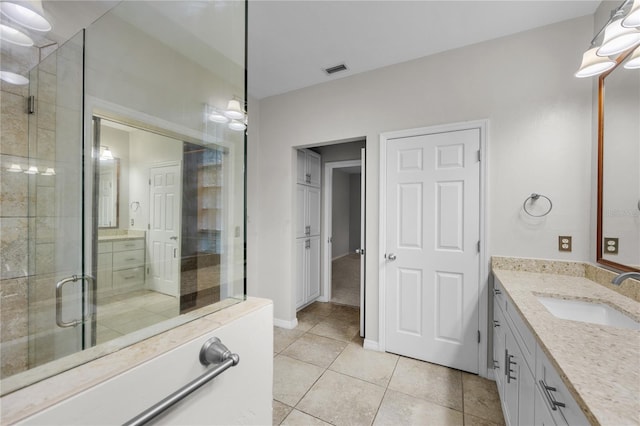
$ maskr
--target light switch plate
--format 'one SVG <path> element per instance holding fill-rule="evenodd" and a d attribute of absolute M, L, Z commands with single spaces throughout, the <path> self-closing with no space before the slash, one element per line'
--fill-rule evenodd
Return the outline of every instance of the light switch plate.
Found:
<path fill-rule="evenodd" d="M 619 246 L 619 239 L 617 238 L 613 238 L 605 237 L 604 240 L 603 255 L 605 254 L 616 255 L 618 254 Z"/>
<path fill-rule="evenodd" d="M 572 250 L 572 237 L 570 236 L 559 236 L 558 239 L 558 250 L 561 252 L 571 252 Z"/>

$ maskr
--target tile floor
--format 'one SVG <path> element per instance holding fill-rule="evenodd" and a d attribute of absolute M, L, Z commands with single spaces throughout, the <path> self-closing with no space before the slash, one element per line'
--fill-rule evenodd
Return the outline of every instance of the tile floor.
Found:
<path fill-rule="evenodd" d="M 348 254 L 332 261 L 332 302 L 344 305 L 360 306 L 360 262 L 361 258 L 359 254 Z"/>
<path fill-rule="evenodd" d="M 98 295 L 96 338 L 98 343 L 102 343 L 173 317 L 179 315 L 179 302 L 177 298 L 149 290 L 139 290 L 106 297 Z"/>
<path fill-rule="evenodd" d="M 503 425 L 504 421 L 495 383 L 471 374 L 400 356 L 362 349 L 362 339 L 358 336 L 359 310 L 351 306 L 316 302 L 298 313 L 299 326 L 292 330 L 274 328 L 274 352 L 273 425 L 294 425 Z"/>

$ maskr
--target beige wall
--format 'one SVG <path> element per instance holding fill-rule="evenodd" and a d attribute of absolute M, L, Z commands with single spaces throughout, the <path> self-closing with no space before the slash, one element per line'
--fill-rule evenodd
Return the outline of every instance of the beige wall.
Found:
<path fill-rule="evenodd" d="M 392 66 L 261 100 L 259 104 L 258 128 L 251 142 L 260 149 L 257 172 L 249 177 L 249 216 L 257 232 L 249 235 L 249 244 L 257 247 L 249 261 L 250 293 L 274 299 L 275 319 L 287 323 L 295 318 L 293 295 L 293 256 L 294 148 L 365 136 L 367 141 L 367 307 L 366 321 L 367 339 L 378 341 L 378 308 L 379 238 L 378 234 L 379 138 L 382 132 L 488 118 L 488 254 L 591 261 L 592 133 L 592 82 L 572 77 L 593 32 L 593 17 L 585 17 Z M 533 223 L 521 214 L 522 203 L 533 191 L 545 194 L 555 202 L 553 212 L 543 220 Z M 574 251 L 568 254 L 557 252 L 557 235 L 574 235 Z"/>

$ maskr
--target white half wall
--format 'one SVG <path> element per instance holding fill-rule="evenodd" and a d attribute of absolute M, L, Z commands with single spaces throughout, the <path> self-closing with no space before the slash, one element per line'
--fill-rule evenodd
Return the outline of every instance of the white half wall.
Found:
<path fill-rule="evenodd" d="M 588 16 L 353 76 L 260 100 L 260 155 L 254 196 L 258 197 L 259 211 L 249 212 L 258 229 L 258 261 L 249 266 L 262 282 L 261 294 L 274 300 L 275 318 L 289 321 L 295 317 L 293 298 L 293 278 L 294 146 L 312 145 L 367 136 L 367 246 L 366 339 L 376 342 L 378 333 L 378 287 L 379 133 L 488 118 L 488 254 L 587 261 L 591 259 L 591 199 L 594 194 L 591 177 L 592 133 L 592 81 L 573 77 L 585 46 L 593 35 L 593 16 Z M 522 215 L 522 202 L 533 192 L 545 194 L 555 202 L 552 214 L 535 223 Z M 573 253 L 558 253 L 557 235 L 573 235 Z M 274 247 L 278 248 L 279 256 L 271 256 Z"/>

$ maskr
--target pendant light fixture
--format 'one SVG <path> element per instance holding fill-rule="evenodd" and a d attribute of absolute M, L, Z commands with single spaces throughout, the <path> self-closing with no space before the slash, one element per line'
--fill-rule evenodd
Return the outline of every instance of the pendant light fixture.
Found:
<path fill-rule="evenodd" d="M 0 13 L 15 22 L 29 29 L 36 31 L 45 32 L 50 31 L 52 27 L 48 20 L 43 15 L 42 6 L 41 1 L 32 2 L 33 8 L 34 10 L 18 4 L 4 1 L 0 3 Z"/>
<path fill-rule="evenodd" d="M 624 64 L 624 68 L 627 69 L 640 69 L 640 47 L 639 45 L 632 53 Z"/>
<path fill-rule="evenodd" d="M 640 41 L 640 31 L 634 28 L 626 28 L 622 26 L 622 18 L 617 18 L 610 23 L 605 29 L 604 34 L 604 38 L 601 46 L 597 51 L 597 55 L 602 56 L 610 56 L 618 54 L 632 47 Z"/>
<path fill-rule="evenodd" d="M 640 0 L 634 0 L 631 8 L 629 12 L 626 17 L 622 21 L 622 26 L 629 28 L 635 27 L 636 28 L 640 27 Z"/>
<path fill-rule="evenodd" d="M 33 46 L 34 42 L 29 36 L 22 32 L 16 29 L 11 27 L 4 24 L 0 24 L 0 40 L 5 41 L 20 46 L 24 47 L 28 47 Z"/>

